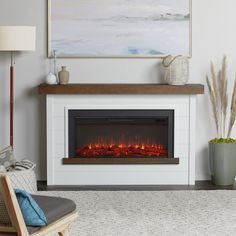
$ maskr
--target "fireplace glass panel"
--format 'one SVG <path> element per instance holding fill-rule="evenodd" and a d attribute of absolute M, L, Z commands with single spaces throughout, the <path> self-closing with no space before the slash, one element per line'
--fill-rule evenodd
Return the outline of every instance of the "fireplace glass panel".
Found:
<path fill-rule="evenodd" d="M 117 157 L 157 157 L 161 158 L 173 157 L 173 111 L 165 111 L 155 110 L 154 114 L 150 114 L 150 109 L 147 115 L 145 111 L 129 111 L 118 113 L 118 111 L 100 111 L 87 114 L 85 111 L 81 113 L 72 110 L 69 113 L 69 153 L 71 157 L 79 157 L 83 158 L 98 157 L 104 157 L 108 158 Z"/>

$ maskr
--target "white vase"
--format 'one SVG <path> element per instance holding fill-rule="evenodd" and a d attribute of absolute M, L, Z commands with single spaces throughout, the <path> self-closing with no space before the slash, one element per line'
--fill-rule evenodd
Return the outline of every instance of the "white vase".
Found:
<path fill-rule="evenodd" d="M 46 82 L 47 84 L 52 85 L 57 84 L 57 79 L 55 75 L 55 73 L 54 75 L 51 71 L 47 76 L 46 78 Z"/>

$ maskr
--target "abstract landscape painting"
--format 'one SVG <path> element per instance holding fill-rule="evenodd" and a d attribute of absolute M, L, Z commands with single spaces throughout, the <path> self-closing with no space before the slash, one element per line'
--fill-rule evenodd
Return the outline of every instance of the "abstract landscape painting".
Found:
<path fill-rule="evenodd" d="M 190 0 L 49 0 L 49 48 L 49 57 L 55 49 L 57 57 L 161 57 L 168 54 L 175 55 L 179 54 L 189 56 L 191 45 L 190 29 L 191 19 Z"/>

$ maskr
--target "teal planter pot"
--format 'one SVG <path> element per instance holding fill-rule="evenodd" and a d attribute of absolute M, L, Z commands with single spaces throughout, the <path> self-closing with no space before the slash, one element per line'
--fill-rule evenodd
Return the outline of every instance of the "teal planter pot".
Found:
<path fill-rule="evenodd" d="M 209 152 L 210 166 L 212 181 L 215 184 L 224 186 L 233 185 L 234 183 L 236 172 L 236 143 L 213 143 L 209 142 Z"/>

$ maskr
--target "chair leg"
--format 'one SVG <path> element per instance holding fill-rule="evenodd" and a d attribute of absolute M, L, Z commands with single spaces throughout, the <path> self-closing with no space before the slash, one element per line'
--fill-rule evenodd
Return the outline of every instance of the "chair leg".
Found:
<path fill-rule="evenodd" d="M 69 234 L 68 227 L 65 228 L 65 229 L 59 232 L 58 233 L 59 236 L 69 236 Z"/>

